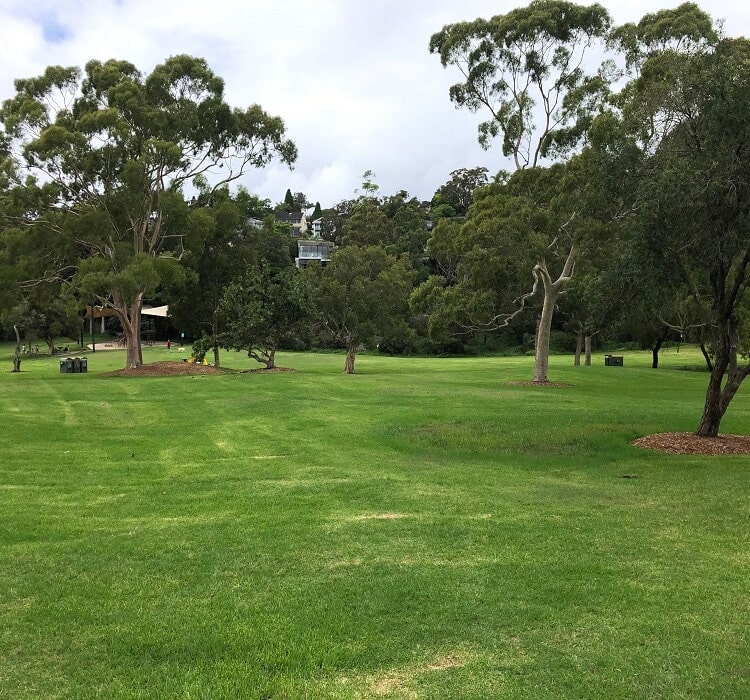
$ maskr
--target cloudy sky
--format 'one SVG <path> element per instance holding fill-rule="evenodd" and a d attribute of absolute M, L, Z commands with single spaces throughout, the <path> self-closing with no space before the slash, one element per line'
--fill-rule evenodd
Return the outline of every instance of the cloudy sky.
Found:
<path fill-rule="evenodd" d="M 459 77 L 428 52 L 429 37 L 445 24 L 504 13 L 522 4 L 520 0 L 255 0 L 0 0 L 0 101 L 13 95 L 13 79 L 38 75 L 50 64 L 83 66 L 90 59 L 124 58 L 147 72 L 170 55 L 185 53 L 205 58 L 214 71 L 225 79 L 227 101 L 240 108 L 255 103 L 284 119 L 289 137 L 298 145 L 299 158 L 293 172 L 277 164 L 249 174 L 243 182 L 252 191 L 277 203 L 289 187 L 326 206 L 353 195 L 365 170 L 374 170 L 382 194 L 392 194 L 401 189 L 427 200 L 455 168 L 485 165 L 492 173 L 507 166 L 497 148 L 485 152 L 476 143 L 476 126 L 481 116 L 453 108 L 447 90 Z M 716 18 L 723 18 L 725 31 L 729 36 L 750 35 L 750 3 L 745 0 L 697 0 Z M 644 13 L 678 5 L 681 0 L 599 0 L 611 10 L 615 23 L 637 21 Z"/>

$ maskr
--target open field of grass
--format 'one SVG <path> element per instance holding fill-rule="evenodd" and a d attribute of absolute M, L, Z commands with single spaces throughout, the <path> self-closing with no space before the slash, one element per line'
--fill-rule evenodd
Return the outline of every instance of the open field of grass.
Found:
<path fill-rule="evenodd" d="M 701 413 L 707 374 L 676 369 L 702 363 L 695 351 L 665 352 L 660 370 L 651 370 L 649 354 L 625 353 L 625 367 L 572 367 L 571 357 L 552 357 L 550 378 L 570 386 L 543 388 L 512 384 L 531 377 L 533 358 L 425 359 L 358 356 L 355 376 L 345 376 L 341 354 L 282 354 L 278 363 L 299 371 L 160 378 L 105 378 L 102 372 L 123 367 L 123 351 L 90 353 L 88 375 L 59 374 L 58 358 L 25 358 L 21 374 L 11 374 L 10 348 L 0 348 L 0 698 L 352 699 L 357 698 L 750 698 L 750 458 L 733 456 L 673 456 L 633 448 L 630 440 L 654 432 L 694 430 Z M 721 427 L 724 433 L 750 433 L 750 387 L 744 386 Z M 226 354 L 222 362 L 236 369 L 255 365 L 239 354 Z M 170 358 L 164 347 L 145 350 L 146 362 Z"/>

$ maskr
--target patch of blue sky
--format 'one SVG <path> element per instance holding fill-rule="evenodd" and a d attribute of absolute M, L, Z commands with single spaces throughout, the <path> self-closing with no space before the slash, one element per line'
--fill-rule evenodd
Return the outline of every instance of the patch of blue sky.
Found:
<path fill-rule="evenodd" d="M 63 41 L 70 36 L 70 29 L 61 24 L 51 17 L 39 17 L 37 21 L 41 24 L 45 41 L 52 43 L 58 43 Z"/>
<path fill-rule="evenodd" d="M 41 29 L 43 37 L 46 42 L 54 44 L 64 41 L 70 37 L 72 33 L 71 28 L 60 20 L 62 10 L 72 9 L 66 6 L 60 7 L 61 3 L 50 2 L 49 0 L 34 0 L 30 2 L 14 2 L 15 7 L 10 12 L 20 20 L 26 20 L 36 25 Z"/>

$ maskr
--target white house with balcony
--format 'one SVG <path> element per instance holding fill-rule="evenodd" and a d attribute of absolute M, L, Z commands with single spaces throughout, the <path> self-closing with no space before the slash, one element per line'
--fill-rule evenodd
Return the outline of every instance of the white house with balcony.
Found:
<path fill-rule="evenodd" d="M 298 268 L 305 268 L 311 261 L 316 261 L 322 264 L 326 264 L 330 259 L 334 246 L 333 242 L 321 239 L 297 239 L 298 255 L 295 259 L 295 263 Z"/>
<path fill-rule="evenodd" d="M 322 222 L 323 220 L 322 217 L 311 221 L 310 224 L 311 234 L 313 238 L 320 238 L 322 234 Z"/>

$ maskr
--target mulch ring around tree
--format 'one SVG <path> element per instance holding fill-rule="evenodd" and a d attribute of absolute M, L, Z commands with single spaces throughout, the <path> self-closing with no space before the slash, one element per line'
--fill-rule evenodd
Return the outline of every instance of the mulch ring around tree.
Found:
<path fill-rule="evenodd" d="M 750 436 L 734 435 L 720 435 L 716 437 L 709 437 L 699 436 L 689 432 L 671 432 L 645 436 L 632 441 L 632 445 L 669 454 L 714 455 L 739 455 L 750 454 Z"/>
<path fill-rule="evenodd" d="M 129 368 L 103 373 L 103 376 L 112 377 L 123 376 L 134 377 L 138 376 L 149 377 L 178 376 L 215 374 L 222 374 L 226 370 L 209 365 L 204 365 L 197 363 L 193 363 L 170 361 L 162 361 L 139 365 L 137 368 Z"/>
<path fill-rule="evenodd" d="M 157 377 L 180 376 L 210 375 L 232 373 L 257 372 L 275 372 L 296 371 L 290 368 L 278 367 L 270 369 L 263 367 L 250 370 L 234 370 L 226 368 L 219 368 L 209 365 L 175 361 L 160 361 L 141 365 L 136 368 L 129 368 L 103 373 L 104 377 L 116 377 L 120 376 L 133 377 Z"/>
<path fill-rule="evenodd" d="M 507 383 L 508 385 L 517 386 L 539 387 L 546 388 L 552 388 L 569 387 L 573 385 L 568 383 L 554 382 L 547 381 L 545 382 L 523 381 L 512 381 Z"/>

